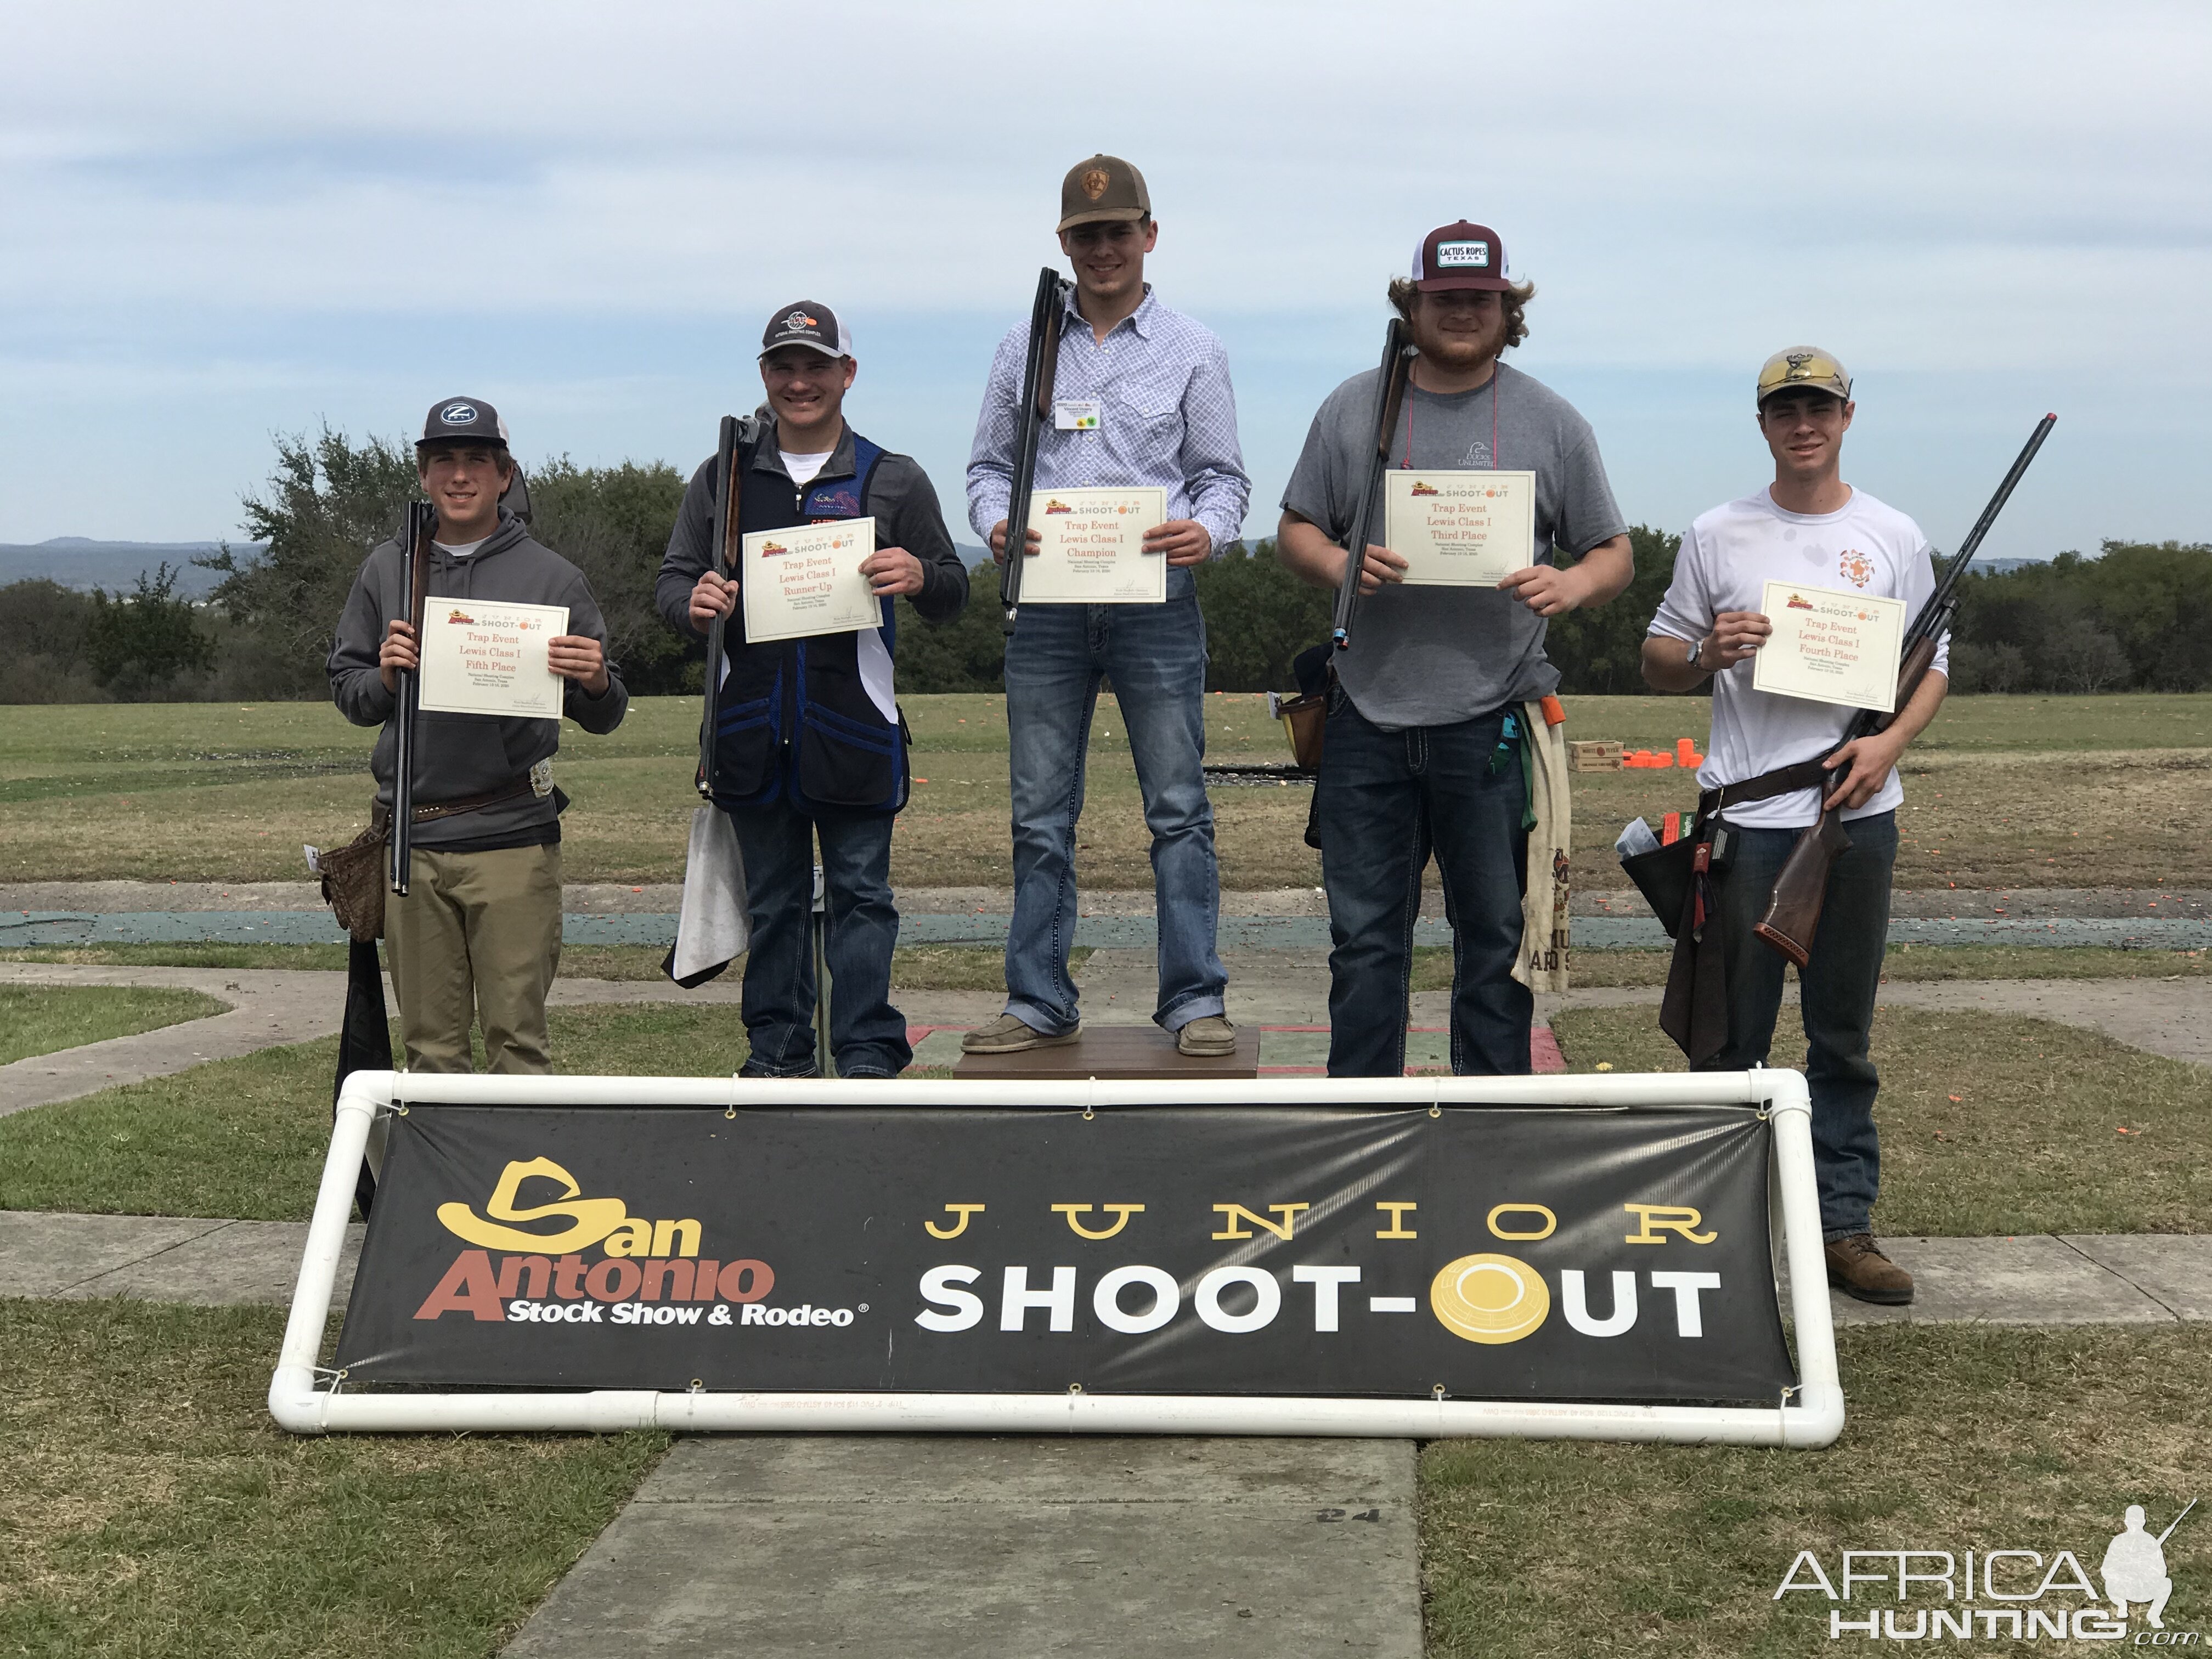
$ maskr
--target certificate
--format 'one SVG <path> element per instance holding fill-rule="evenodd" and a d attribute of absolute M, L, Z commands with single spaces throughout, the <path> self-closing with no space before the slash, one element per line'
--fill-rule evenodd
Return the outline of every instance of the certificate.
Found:
<path fill-rule="evenodd" d="M 550 640 L 568 632 L 568 608 L 430 596 L 425 604 L 421 647 L 420 708 L 442 713 L 558 720 L 563 708 L 563 681 L 549 668 Z"/>
<path fill-rule="evenodd" d="M 1757 690 L 1820 702 L 1893 713 L 1907 608 L 1902 600 L 1771 580 L 1765 584 L 1761 607 L 1773 630 L 1753 657 L 1753 686 Z"/>
<path fill-rule="evenodd" d="M 1406 584 L 1495 586 L 1504 576 L 1534 564 L 1535 474 L 1528 471 L 1390 470 L 1385 471 L 1386 517 L 1384 545 L 1408 561 Z"/>
<path fill-rule="evenodd" d="M 1023 603 L 1112 604 L 1164 603 L 1167 562 L 1164 554 L 1146 554 L 1141 547 L 1145 532 L 1165 522 L 1166 491 L 1160 488 L 1088 488 L 1037 491 L 1032 494 L 1029 526 L 1040 533 L 1042 548 L 1024 568 L 1020 596 Z"/>
<path fill-rule="evenodd" d="M 739 580 L 746 642 L 757 643 L 878 628 L 883 622 L 881 603 L 859 567 L 876 551 L 875 519 L 869 517 L 744 534 L 742 538 Z"/>

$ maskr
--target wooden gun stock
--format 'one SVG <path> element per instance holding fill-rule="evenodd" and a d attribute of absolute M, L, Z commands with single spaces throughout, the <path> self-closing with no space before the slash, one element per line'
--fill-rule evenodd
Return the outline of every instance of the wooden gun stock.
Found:
<path fill-rule="evenodd" d="M 1807 965 L 1822 910 L 1829 872 L 1835 859 L 1853 844 L 1842 824 L 1839 806 L 1825 806 L 1820 819 L 1801 834 L 1777 878 L 1765 916 L 1754 927 L 1754 934 L 1802 969 Z"/>

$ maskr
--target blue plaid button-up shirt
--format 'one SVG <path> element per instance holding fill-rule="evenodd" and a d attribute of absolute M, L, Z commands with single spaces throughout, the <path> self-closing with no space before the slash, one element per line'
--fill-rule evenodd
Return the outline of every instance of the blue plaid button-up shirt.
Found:
<path fill-rule="evenodd" d="M 1159 303 L 1148 287 L 1139 308 L 1098 342 L 1070 295 L 1054 385 L 1055 400 L 1097 400 L 1102 407 L 1097 430 L 1060 430 L 1048 416 L 1040 436 L 1036 481 L 1037 489 L 1158 486 L 1166 489 L 1168 518 L 1194 520 L 1207 529 L 1216 554 L 1240 536 L 1251 488 L 1241 459 L 1234 395 L 1224 348 L 1211 331 Z M 1003 337 L 990 372 L 966 477 L 970 523 L 987 543 L 993 526 L 1007 517 L 1028 326 L 1024 321 Z"/>

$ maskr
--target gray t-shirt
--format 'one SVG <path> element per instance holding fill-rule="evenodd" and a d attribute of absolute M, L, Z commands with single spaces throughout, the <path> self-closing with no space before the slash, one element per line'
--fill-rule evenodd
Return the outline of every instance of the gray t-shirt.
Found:
<path fill-rule="evenodd" d="M 1361 600 L 1348 648 L 1335 659 L 1340 678 L 1360 714 L 1384 730 L 1451 724 L 1553 691 L 1559 676 L 1543 653 L 1547 623 L 1499 590 L 1390 584 Z M 1576 557 L 1626 530 L 1589 424 L 1565 400 L 1534 380 L 1502 363 L 1489 384 L 1468 392 L 1436 395 L 1409 386 L 1391 443 L 1390 465 L 1440 469 L 1534 471 L 1536 475 L 1535 543 L 1539 562 L 1549 562 L 1553 546 Z M 1282 503 L 1340 542 L 1347 534 L 1373 434 L 1376 370 L 1344 381 L 1321 405 Z"/>

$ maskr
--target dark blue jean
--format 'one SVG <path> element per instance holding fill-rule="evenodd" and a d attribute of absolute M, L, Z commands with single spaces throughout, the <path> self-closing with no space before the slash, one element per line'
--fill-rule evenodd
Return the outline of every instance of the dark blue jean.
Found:
<path fill-rule="evenodd" d="M 1340 689 L 1332 699 L 1317 787 L 1316 811 L 1332 930 L 1329 1075 L 1391 1078 L 1403 1074 L 1413 939 L 1425 868 L 1434 854 L 1455 942 L 1449 1054 L 1455 1075 L 1526 1074 L 1530 1069 L 1531 992 L 1510 977 L 1522 936 L 1526 786 L 1517 750 L 1493 770 L 1505 709 L 1455 724 L 1386 732 L 1363 718 Z"/>
<path fill-rule="evenodd" d="M 1078 992 L 1066 969 L 1079 912 L 1073 861 L 1076 827 L 1084 802 L 1088 736 L 1103 677 L 1110 677 L 1140 786 L 1156 887 L 1158 988 L 1155 1021 L 1171 1031 L 1198 1018 L 1224 1013 L 1225 973 L 1216 948 L 1219 889 L 1212 814 L 1203 773 L 1206 634 L 1189 574 L 1171 568 L 1164 605 L 1024 605 L 1006 657 L 1015 893 L 1006 960 L 1006 1011 L 1042 1032 L 1062 1034 L 1079 1024 Z"/>
<path fill-rule="evenodd" d="M 730 811 L 744 862 L 751 936 L 743 980 L 742 1015 L 752 1050 L 743 1073 L 750 1076 L 808 1076 L 817 1073 L 814 1024 L 817 991 L 811 925 L 817 837 L 825 885 L 825 959 L 831 983 L 830 1030 L 837 1070 L 844 1077 L 895 1077 L 912 1061 L 905 1021 L 889 1000 L 891 959 L 899 927 L 888 877 L 893 817 L 888 814 L 824 813 L 817 820 L 779 804 Z"/>
<path fill-rule="evenodd" d="M 1848 821 L 1851 848 L 1833 861 L 1808 966 L 1800 971 L 1802 1016 L 1808 1042 L 1803 1064 L 1811 1097 L 1811 1125 L 1824 1237 L 1831 1240 L 1869 1231 L 1879 1187 L 1880 1157 L 1874 1112 L 1879 1075 L 1870 1055 L 1869 1035 L 1885 949 L 1898 833 L 1893 812 Z M 1717 893 L 1727 979 L 1728 1034 L 1726 1047 L 1701 1069 L 1742 1070 L 1766 1063 L 1784 986 L 1785 959 L 1754 936 L 1778 872 L 1801 832 L 1796 830 L 1738 830 L 1738 845 Z"/>

